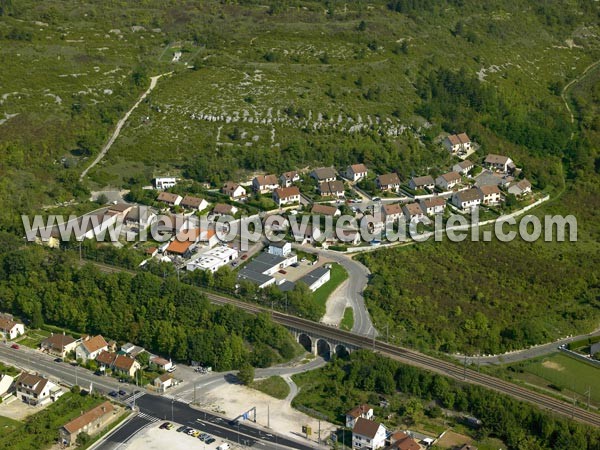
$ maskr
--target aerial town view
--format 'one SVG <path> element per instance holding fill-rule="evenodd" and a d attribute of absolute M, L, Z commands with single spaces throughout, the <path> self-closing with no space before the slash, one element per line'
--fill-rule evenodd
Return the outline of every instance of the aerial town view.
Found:
<path fill-rule="evenodd" d="M 243 450 L 439 450 L 600 450 L 600 1 L 587 0 L 0 0 L 0 450 Z"/>

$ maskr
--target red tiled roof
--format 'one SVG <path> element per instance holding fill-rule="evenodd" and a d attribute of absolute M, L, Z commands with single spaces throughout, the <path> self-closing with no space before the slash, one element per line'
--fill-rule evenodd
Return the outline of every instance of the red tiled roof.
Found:
<path fill-rule="evenodd" d="M 114 409 L 113 405 L 109 401 L 105 401 L 105 402 L 90 410 L 78 417 L 72 420 L 63 426 L 68 432 L 72 434 L 76 433 L 87 425 L 99 419 L 108 414 L 112 413 Z"/>

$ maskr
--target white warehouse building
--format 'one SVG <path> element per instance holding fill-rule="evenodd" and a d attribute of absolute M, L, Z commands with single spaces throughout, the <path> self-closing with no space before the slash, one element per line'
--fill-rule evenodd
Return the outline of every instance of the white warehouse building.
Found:
<path fill-rule="evenodd" d="M 213 273 L 230 262 L 238 258 L 238 250 L 225 246 L 219 246 L 208 251 L 199 258 L 188 263 L 186 268 L 189 272 L 198 269 L 213 272 Z"/>

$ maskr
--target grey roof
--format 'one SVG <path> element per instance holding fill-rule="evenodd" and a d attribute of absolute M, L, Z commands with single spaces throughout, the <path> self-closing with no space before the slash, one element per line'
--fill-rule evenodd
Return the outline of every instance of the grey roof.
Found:
<path fill-rule="evenodd" d="M 331 167 L 320 167 L 322 168 L 317 168 L 313 170 L 311 174 L 319 180 L 324 180 L 330 178 L 336 178 L 336 170 Z"/>
<path fill-rule="evenodd" d="M 276 255 L 274 255 L 269 253 L 263 252 L 250 261 L 245 267 L 257 272 L 262 273 L 276 265 L 280 264 L 288 258 Z"/>
<path fill-rule="evenodd" d="M 272 277 L 259 272 L 254 271 L 251 267 L 246 266 L 239 271 L 238 276 L 238 280 L 247 280 L 259 285 L 260 286 L 272 279 Z"/>
<path fill-rule="evenodd" d="M 278 242 L 272 241 L 274 242 L 269 242 L 269 246 L 280 248 L 282 248 L 286 245 L 290 243 L 286 241 L 276 241 Z"/>
<path fill-rule="evenodd" d="M 287 292 L 293 290 L 295 286 L 295 283 L 288 280 L 285 280 L 284 282 L 278 285 L 279 290 L 283 292 Z"/>
<path fill-rule="evenodd" d="M 310 286 L 319 279 L 326 273 L 331 269 L 325 267 L 324 265 L 313 270 L 307 274 L 305 275 L 299 280 L 297 281 L 303 282 L 309 286 Z"/>

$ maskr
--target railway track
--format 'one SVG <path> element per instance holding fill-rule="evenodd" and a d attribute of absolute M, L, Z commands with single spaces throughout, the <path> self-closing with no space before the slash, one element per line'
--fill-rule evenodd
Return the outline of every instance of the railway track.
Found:
<path fill-rule="evenodd" d="M 325 325 L 289 315 L 218 295 L 207 293 L 209 300 L 221 304 L 232 304 L 251 313 L 270 312 L 275 322 L 285 326 L 297 329 L 342 342 L 354 347 L 373 350 L 381 354 L 406 364 L 429 370 L 467 383 L 476 384 L 533 404 L 543 409 L 593 426 L 600 427 L 600 415 L 568 403 L 486 374 L 482 374 L 474 370 L 458 366 L 450 362 L 442 360 L 411 350 L 396 346 Z"/>

